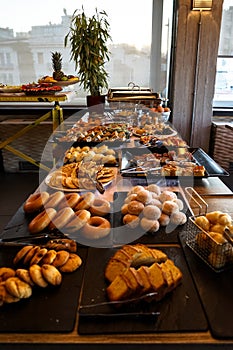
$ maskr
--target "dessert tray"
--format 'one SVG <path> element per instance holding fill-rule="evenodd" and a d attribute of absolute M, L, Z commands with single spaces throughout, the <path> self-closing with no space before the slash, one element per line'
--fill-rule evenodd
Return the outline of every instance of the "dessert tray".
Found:
<path fill-rule="evenodd" d="M 169 178 L 186 177 L 198 178 L 220 176 L 227 176 L 230 174 L 220 166 L 200 148 L 182 148 L 166 147 L 162 145 L 161 147 L 145 148 L 146 147 L 130 148 L 126 148 L 122 149 L 122 159 L 120 169 L 121 175 L 127 177 L 143 177 L 153 174 L 153 176 L 164 176 Z M 185 169 L 175 175 L 163 172 L 165 165 L 169 165 Z M 198 175 L 194 172 L 186 171 L 187 168 L 191 168 L 197 165 L 197 166 L 204 166 L 204 172 Z"/>

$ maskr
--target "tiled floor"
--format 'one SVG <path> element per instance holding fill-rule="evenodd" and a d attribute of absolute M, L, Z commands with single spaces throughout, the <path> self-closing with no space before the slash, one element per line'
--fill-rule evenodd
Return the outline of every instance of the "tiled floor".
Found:
<path fill-rule="evenodd" d="M 0 233 L 11 218 L 29 195 L 34 192 L 39 185 L 39 175 L 36 171 L 35 173 L 0 173 Z M 222 180 L 233 192 L 233 173 L 228 177 L 223 177 Z"/>

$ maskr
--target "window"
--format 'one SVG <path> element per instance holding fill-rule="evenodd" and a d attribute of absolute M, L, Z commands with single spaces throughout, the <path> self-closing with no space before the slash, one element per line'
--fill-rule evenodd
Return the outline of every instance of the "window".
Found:
<path fill-rule="evenodd" d="M 233 108 L 233 43 L 232 39 L 233 35 L 233 0 L 224 0 L 223 7 L 222 22 L 221 27 L 219 47 L 217 63 L 217 68 L 215 86 L 215 90 L 214 101 L 213 106 L 217 108 Z"/>
<path fill-rule="evenodd" d="M 78 3 L 71 0 L 41 0 L 35 3 L 30 0 L 10 0 L 1 5 L 0 20 L 1 25 L 0 32 L 0 60 L 9 65 L 4 68 L 4 75 L 0 74 L 0 83 L 9 84 L 7 78 L 12 71 L 12 64 L 14 73 L 12 84 L 17 85 L 36 81 L 43 76 L 52 74 L 51 52 L 58 51 L 62 53 L 63 61 L 63 71 L 67 74 L 75 74 L 74 64 L 70 60 L 69 48 L 64 48 L 64 37 L 68 33 L 71 16 L 75 10 L 83 5 L 86 12 L 93 14 L 96 8 L 100 10 L 104 9 L 108 14 L 111 31 L 112 40 L 109 44 L 111 53 L 110 60 L 105 66 L 109 74 L 109 87 L 126 86 L 132 81 L 142 87 L 149 86 L 165 95 L 168 90 L 169 61 L 173 6 L 173 0 L 120 0 L 116 1 L 102 0 L 95 1 L 87 0 Z M 77 83 L 69 88 L 76 92 L 76 98 L 70 103 L 83 103 L 86 94 Z M 152 33 L 153 22 L 161 22 L 161 30 Z M 5 56 L 11 52 L 11 60 Z M 153 67 L 151 64 L 151 57 L 155 63 Z M 153 73 L 159 71 L 159 75 Z"/>

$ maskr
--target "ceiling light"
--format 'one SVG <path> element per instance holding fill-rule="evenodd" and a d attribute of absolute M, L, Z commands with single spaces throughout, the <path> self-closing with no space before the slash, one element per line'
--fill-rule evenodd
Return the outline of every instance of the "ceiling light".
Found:
<path fill-rule="evenodd" d="M 205 10 L 211 10 L 212 8 L 212 0 L 193 0 L 192 9 L 192 10 L 196 10 L 200 11 Z"/>

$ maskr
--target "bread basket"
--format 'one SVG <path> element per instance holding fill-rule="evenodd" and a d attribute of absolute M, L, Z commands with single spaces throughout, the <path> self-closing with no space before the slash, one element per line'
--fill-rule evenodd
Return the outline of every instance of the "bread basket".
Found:
<path fill-rule="evenodd" d="M 196 219 L 201 216 L 203 216 L 207 213 L 208 205 L 196 192 L 194 189 L 188 187 L 185 189 L 187 194 L 189 195 L 196 204 L 199 204 L 199 214 L 189 217 L 188 224 L 187 223 L 186 242 L 187 246 L 200 258 L 213 270 L 216 272 L 221 272 L 233 266 L 233 249 L 232 240 L 229 236 L 227 232 L 224 232 L 220 241 L 217 241 L 214 235 L 207 231 L 206 231 L 200 226 L 196 223 Z"/>

